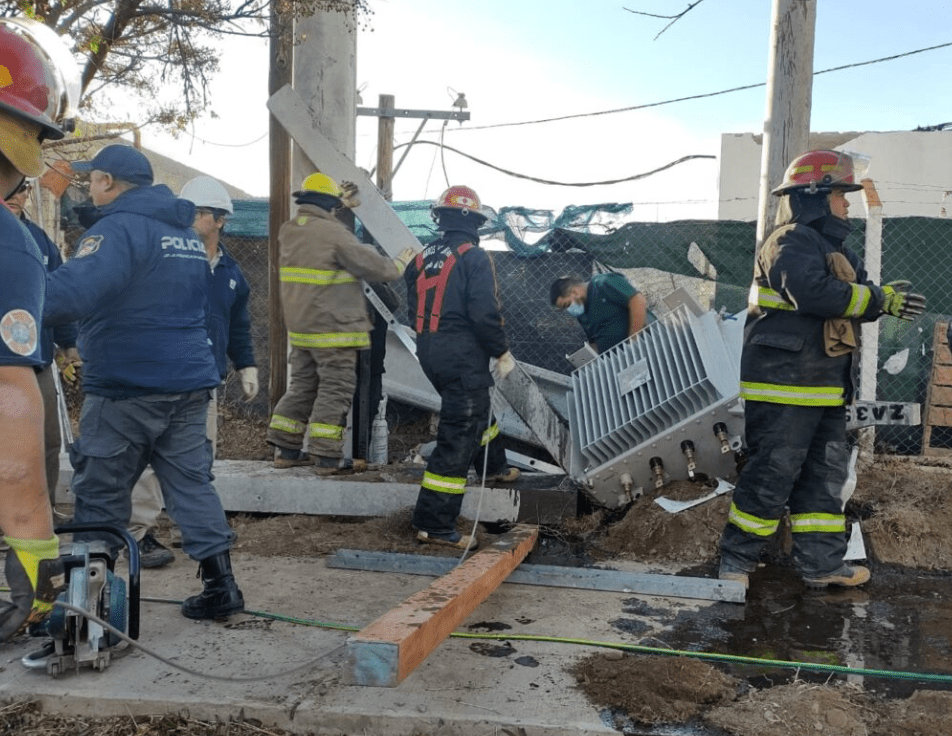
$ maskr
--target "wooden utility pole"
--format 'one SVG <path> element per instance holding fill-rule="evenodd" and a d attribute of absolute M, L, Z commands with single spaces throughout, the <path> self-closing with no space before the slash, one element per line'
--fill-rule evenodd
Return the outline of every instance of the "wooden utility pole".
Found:
<path fill-rule="evenodd" d="M 378 104 L 381 111 L 378 120 L 378 134 L 376 176 L 378 189 L 386 201 L 392 201 L 393 197 L 392 179 L 393 175 L 394 129 L 395 120 L 392 114 L 385 114 L 393 111 L 395 103 L 395 96 L 386 94 L 380 94 Z"/>
<path fill-rule="evenodd" d="M 269 155 L 270 159 L 268 275 L 269 297 L 269 414 L 287 389 L 287 339 L 280 298 L 278 230 L 290 216 L 290 184 L 291 140 L 286 130 L 273 116 L 269 116 Z M 291 81 L 292 60 L 293 52 L 291 30 L 277 12 L 277 4 L 271 3 L 269 97 Z"/>
<path fill-rule="evenodd" d="M 808 150 L 811 112 L 816 0 L 773 0 L 770 49 L 768 64 L 767 103 L 763 142 L 756 244 L 758 249 L 773 226 L 777 205 L 776 199 L 770 191 L 780 184 L 784 171 L 792 159 Z"/>

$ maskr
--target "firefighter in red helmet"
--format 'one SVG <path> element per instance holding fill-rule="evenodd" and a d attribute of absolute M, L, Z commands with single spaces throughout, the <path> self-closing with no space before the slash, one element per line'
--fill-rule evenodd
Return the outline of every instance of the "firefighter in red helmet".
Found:
<path fill-rule="evenodd" d="M 849 232 L 847 192 L 860 190 L 859 156 L 836 151 L 818 150 L 801 155 L 791 163 L 774 195 L 781 197 L 776 226 L 756 256 L 741 361 L 741 395 L 745 402 L 745 434 L 749 456 L 738 480 L 721 544 L 720 578 L 747 583 L 769 536 L 776 532 L 785 509 L 789 507 L 795 566 L 807 587 L 857 586 L 869 581 L 869 569 L 844 563 L 848 538 L 841 491 L 847 478 L 850 453 L 846 433 L 846 404 L 853 398 L 852 363 L 859 344 L 860 326 L 885 314 L 910 321 L 925 310 L 924 296 L 910 292 L 910 282 L 900 281 L 880 286 L 869 281 L 861 258 L 843 244 Z"/>
<path fill-rule="evenodd" d="M 29 625 L 46 618 L 65 582 L 45 479 L 44 409 L 34 370 L 43 367 L 40 334 L 47 272 L 34 239 L 8 207 L 0 208 L 0 440 L 0 524 L 11 551 L 6 555 L 5 572 L 12 600 L 0 602 L 0 640 L 8 640 Z M 43 174 L 42 141 L 64 137 L 62 122 L 71 113 L 79 77 L 64 44 L 52 31 L 39 23 L 0 17 L 0 194 L 4 200 L 15 192 L 27 178 Z"/>
<path fill-rule="evenodd" d="M 488 482 L 511 482 L 517 479 L 520 471 L 506 467 L 505 451 L 499 440 L 491 441 L 499 432 L 490 414 L 491 359 L 497 359 L 497 375 L 504 378 L 515 366 L 505 333 L 492 258 L 479 247 L 479 227 L 486 221 L 477 193 L 467 186 L 451 186 L 432 205 L 431 214 L 441 234 L 408 264 L 405 274 L 409 319 L 417 334 L 416 349 L 423 371 L 442 397 L 436 447 L 428 461 L 412 520 L 419 541 L 466 549 L 475 547 L 475 538 L 456 529 L 469 469 L 474 465 L 481 471 L 485 463 Z"/>

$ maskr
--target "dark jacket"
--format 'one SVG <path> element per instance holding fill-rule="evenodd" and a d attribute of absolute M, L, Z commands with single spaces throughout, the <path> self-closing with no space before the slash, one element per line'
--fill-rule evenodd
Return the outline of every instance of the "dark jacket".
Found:
<path fill-rule="evenodd" d="M 227 374 L 227 362 L 229 357 L 237 370 L 256 365 L 254 355 L 250 328 L 251 324 L 248 308 L 250 288 L 238 264 L 223 247 L 219 244 L 219 258 L 212 271 L 212 281 L 209 302 L 209 312 L 208 333 L 219 374 L 223 380 Z"/>
<path fill-rule="evenodd" d="M 90 219 L 94 222 L 77 245 L 74 256 L 49 276 L 44 321 L 52 325 L 79 319 L 78 347 L 83 359 L 83 390 L 91 394 L 120 399 L 139 395 L 180 393 L 218 386 L 220 378 L 209 344 L 207 328 L 208 303 L 211 275 L 204 246 L 190 226 L 194 218 L 194 204 L 175 197 L 165 185 L 128 190 L 108 205 L 94 211 Z"/>
<path fill-rule="evenodd" d="M 56 346 L 65 349 L 76 347 L 77 327 L 75 321 L 54 326 L 44 326 L 41 333 L 41 352 L 44 365 L 48 365 L 52 363 Z M 33 237 L 42 255 L 47 272 L 52 272 L 64 263 L 59 249 L 40 226 L 21 215 L 21 220 Z"/>
<path fill-rule="evenodd" d="M 27 229 L 7 207 L 0 205 L 0 316 L 0 366 L 27 366 L 40 367 L 43 363 L 39 336 L 43 305 L 45 281 L 45 273 L 40 251 Z"/>
<path fill-rule="evenodd" d="M 494 267 L 491 256 L 478 247 L 478 240 L 456 232 L 449 232 L 431 243 L 408 266 L 405 272 L 409 321 L 417 333 L 417 354 L 426 375 L 437 388 L 455 380 L 461 380 L 467 390 L 493 386 L 493 380 L 489 370 L 489 358 L 500 356 L 509 349 L 502 316 Z M 436 309 L 440 290 L 443 299 Z"/>
<path fill-rule="evenodd" d="M 853 392 L 850 371 L 853 356 L 849 352 L 833 357 L 826 353 L 823 327 L 829 319 L 847 318 L 854 323 L 857 335 L 859 323 L 880 317 L 883 300 L 882 289 L 868 280 L 862 260 L 842 243 L 850 230 L 847 222 L 817 209 L 825 197 L 813 194 L 812 201 L 802 202 L 795 200 L 787 222 L 776 228 L 765 241 L 755 262 L 754 280 L 750 294 L 741 363 L 741 395 L 745 400 L 814 406 L 839 406 L 847 402 Z M 837 277 L 833 270 L 836 259 L 845 259 L 856 274 L 851 283 Z"/>

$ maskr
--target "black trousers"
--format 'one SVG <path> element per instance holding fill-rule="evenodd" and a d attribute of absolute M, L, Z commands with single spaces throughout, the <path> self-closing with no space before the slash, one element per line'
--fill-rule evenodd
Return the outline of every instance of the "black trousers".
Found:
<path fill-rule="evenodd" d="M 849 452 L 846 437 L 845 408 L 786 405 L 749 401 L 745 405 L 745 434 L 750 454 L 735 487 L 730 518 L 721 539 L 721 565 L 750 573 L 756 568 L 761 553 L 788 506 L 791 514 L 794 562 L 800 573 L 807 578 L 822 577 L 842 570 L 848 540 L 841 494 L 848 472 Z"/>
<path fill-rule="evenodd" d="M 503 473 L 506 468 L 506 455 L 500 436 L 481 446 L 484 431 L 496 421 L 490 415 L 490 388 L 465 389 L 461 380 L 457 379 L 445 385 L 436 387 L 442 399 L 436 447 L 429 459 L 413 515 L 413 524 L 416 529 L 433 533 L 448 533 L 454 531 L 464 496 L 464 485 L 469 468 L 475 464 L 477 473 L 482 473 L 484 457 L 488 475 Z"/>

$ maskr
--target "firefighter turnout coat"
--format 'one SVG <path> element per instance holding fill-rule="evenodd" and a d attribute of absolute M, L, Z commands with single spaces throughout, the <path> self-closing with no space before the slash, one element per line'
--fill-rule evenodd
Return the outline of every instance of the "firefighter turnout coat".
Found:
<path fill-rule="evenodd" d="M 850 372 L 852 353 L 858 345 L 859 323 L 874 320 L 880 316 L 883 303 L 883 290 L 868 280 L 862 260 L 839 239 L 822 233 L 812 225 L 786 224 L 774 230 L 763 245 L 756 260 L 754 278 L 749 297 L 741 366 L 741 395 L 745 400 L 808 406 L 842 406 L 849 400 L 852 390 Z M 831 335 L 838 336 L 840 345 L 831 349 Z"/>
<path fill-rule="evenodd" d="M 284 317 L 292 347 L 307 349 L 336 348 L 368 348 L 371 324 L 360 280 L 391 281 L 402 275 L 399 263 L 378 253 L 372 246 L 361 244 L 333 214 L 315 205 L 303 204 L 298 207 L 296 216 L 281 226 L 279 233 L 281 294 Z"/>
<path fill-rule="evenodd" d="M 500 356 L 509 349 L 499 302 L 495 272 L 491 257 L 462 233 L 450 232 L 430 244 L 409 264 L 405 273 L 409 319 L 417 334 L 417 354 L 425 373 L 437 389 L 455 380 L 461 380 L 464 388 L 468 390 L 491 387 L 494 383 L 489 368 L 489 358 Z"/>

